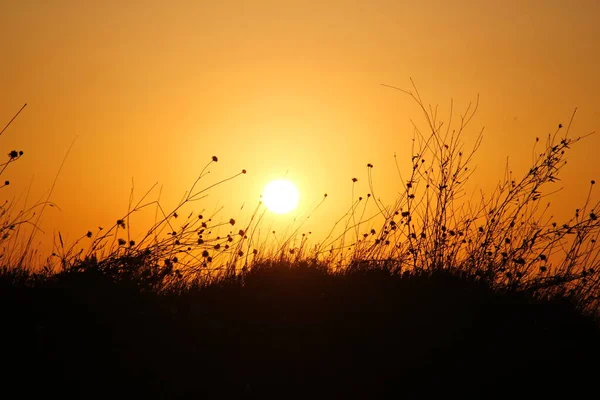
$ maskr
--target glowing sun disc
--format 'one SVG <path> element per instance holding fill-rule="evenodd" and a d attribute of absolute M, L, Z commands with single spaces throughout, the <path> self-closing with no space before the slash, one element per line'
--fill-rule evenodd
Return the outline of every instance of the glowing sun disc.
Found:
<path fill-rule="evenodd" d="M 280 179 L 269 182 L 264 188 L 262 196 L 262 200 L 269 210 L 277 214 L 284 214 L 293 210 L 298 206 L 299 196 L 299 192 L 293 183 L 287 180 Z"/>

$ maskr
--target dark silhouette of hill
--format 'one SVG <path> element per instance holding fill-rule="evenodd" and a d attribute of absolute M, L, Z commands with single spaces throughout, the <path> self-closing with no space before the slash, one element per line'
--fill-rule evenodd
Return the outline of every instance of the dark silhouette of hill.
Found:
<path fill-rule="evenodd" d="M 242 277 L 227 278 L 214 284 L 161 293 L 145 289 L 136 278 L 116 280 L 91 269 L 57 274 L 44 278 L 22 272 L 3 272 L 0 287 L 2 322 L 2 391 L 25 397 L 54 394 L 66 398 L 200 398 L 252 397 L 368 398 L 449 396 L 485 398 L 536 396 L 577 395 L 596 388 L 600 337 L 595 321 L 577 311 L 565 300 L 537 301 L 518 293 L 500 293 L 476 280 L 448 271 L 396 274 L 380 269 L 359 269 L 331 275 L 325 267 L 302 262 L 291 265 L 285 262 L 256 267 Z"/>

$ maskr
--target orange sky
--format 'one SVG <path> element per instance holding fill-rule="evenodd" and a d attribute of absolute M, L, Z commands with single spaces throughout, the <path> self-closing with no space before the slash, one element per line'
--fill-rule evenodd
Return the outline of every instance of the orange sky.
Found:
<path fill-rule="evenodd" d="M 410 159 L 411 119 L 422 121 L 416 105 L 404 94 L 381 86 L 381 82 L 409 89 L 411 76 L 427 103 L 439 104 L 445 114 L 451 97 L 459 111 L 480 94 L 480 109 L 466 138 L 467 143 L 485 126 L 484 142 L 474 161 L 479 167 L 474 179 L 484 187 L 500 180 L 507 156 L 516 172 L 527 169 L 534 138 L 554 131 L 558 123 L 566 123 L 575 107 L 579 107 L 572 135 L 581 135 L 600 129 L 600 1 L 483 1 L 240 1 L 48 1 L 8 0 L 0 3 L 0 122 L 3 126 L 26 101 L 28 107 L 0 139 L 3 151 L 24 150 L 25 156 L 2 176 L 12 184 L 2 189 L 3 199 L 20 195 L 33 178 L 30 202 L 46 194 L 71 142 L 77 137 L 51 198 L 62 210 L 46 209 L 39 239 L 49 243 L 58 230 L 71 240 L 98 226 L 109 226 L 126 211 L 133 177 L 138 198 L 157 181 L 163 188 L 161 200 L 167 210 L 177 202 L 212 155 L 220 157 L 206 181 L 206 185 L 246 169 L 249 173 L 215 190 L 196 209 L 225 207 L 219 216 L 245 218 L 256 203 L 265 182 L 285 175 L 297 183 L 302 196 L 298 214 L 305 213 L 328 192 L 328 200 L 304 229 L 325 233 L 351 204 L 352 177 L 358 177 L 357 192 L 367 193 L 365 163 L 373 163 L 375 186 L 385 202 L 391 203 L 400 189 L 392 155 Z M 556 195 L 557 214 L 575 208 L 583 201 L 590 179 L 600 179 L 600 133 L 573 148 L 567 168 L 561 175 L 566 190 Z M 152 212 L 135 223 L 145 230 L 153 216 Z"/>

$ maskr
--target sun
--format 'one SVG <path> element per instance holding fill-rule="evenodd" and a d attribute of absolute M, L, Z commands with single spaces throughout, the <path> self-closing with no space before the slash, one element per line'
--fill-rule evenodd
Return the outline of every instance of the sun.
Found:
<path fill-rule="evenodd" d="M 299 197 L 299 193 L 295 185 L 291 181 L 280 179 L 269 182 L 264 188 L 262 196 L 262 200 L 269 210 L 277 214 L 285 214 L 295 209 L 298 205 Z"/>

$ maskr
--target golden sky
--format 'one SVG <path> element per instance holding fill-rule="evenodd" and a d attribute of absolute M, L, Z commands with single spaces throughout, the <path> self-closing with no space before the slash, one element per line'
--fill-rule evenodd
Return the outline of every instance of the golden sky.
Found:
<path fill-rule="evenodd" d="M 0 122 L 3 126 L 25 102 L 29 105 L 0 139 L 3 151 L 24 150 L 25 156 L 3 174 L 12 184 L 2 189 L 3 200 L 18 197 L 31 182 L 30 204 L 46 194 L 71 142 L 78 137 L 59 177 L 51 199 L 61 209 L 46 209 L 38 239 L 49 243 L 58 230 L 70 241 L 99 226 L 109 226 L 126 211 L 133 178 L 137 199 L 157 181 L 162 187 L 161 203 L 169 210 L 183 195 L 212 155 L 220 157 L 205 181 L 207 185 L 246 169 L 248 173 L 214 190 L 195 209 L 215 210 L 223 205 L 222 219 L 243 218 L 252 211 L 266 182 L 285 175 L 299 187 L 302 201 L 296 215 L 304 215 L 328 193 L 327 202 L 316 212 L 304 230 L 324 231 L 351 206 L 352 177 L 359 178 L 355 191 L 367 194 L 366 163 L 374 164 L 374 183 L 383 201 L 391 203 L 400 187 L 392 155 L 410 159 L 411 119 L 422 122 L 418 107 L 403 93 L 381 86 L 387 84 L 408 89 L 413 78 L 426 103 L 438 104 L 444 116 L 452 97 L 459 112 L 480 94 L 480 108 L 465 139 L 469 145 L 481 127 L 485 127 L 484 142 L 474 161 L 479 167 L 473 179 L 484 187 L 491 187 L 501 178 L 507 156 L 514 171 L 526 171 L 534 139 L 554 131 L 558 123 L 567 123 L 575 107 L 579 107 L 572 136 L 600 130 L 600 1 L 586 1 L 355 1 L 263 0 L 177 1 L 7 0 L 0 2 Z M 570 211 L 584 200 L 590 179 L 600 179 L 600 132 L 576 146 L 562 175 L 564 190 L 556 196 L 557 213 Z M 154 212 L 136 222 L 145 229 Z"/>

